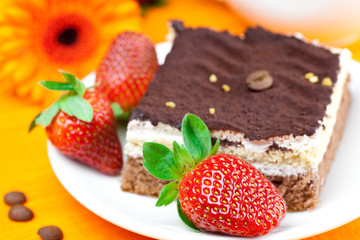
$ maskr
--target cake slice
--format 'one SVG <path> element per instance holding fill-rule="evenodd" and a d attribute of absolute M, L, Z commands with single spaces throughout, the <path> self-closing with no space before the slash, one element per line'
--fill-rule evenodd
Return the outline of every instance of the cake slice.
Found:
<path fill-rule="evenodd" d="M 157 142 L 167 146 L 171 149 L 173 141 L 182 142 L 180 127 L 185 113 L 192 113 L 200 117 L 208 126 L 214 139 L 219 136 L 221 141 L 219 151 L 237 156 L 251 163 L 276 186 L 284 197 L 289 211 L 298 211 L 312 208 L 317 204 L 319 195 L 333 160 L 343 129 L 350 100 L 348 85 L 349 78 L 346 65 L 351 56 L 349 51 L 321 46 L 315 42 L 309 42 L 298 36 L 289 36 L 271 33 L 261 28 L 249 28 L 242 37 L 234 36 L 226 32 L 217 32 L 204 28 L 193 29 L 184 27 L 181 22 L 172 22 L 176 35 L 171 52 L 167 56 L 165 63 L 159 69 L 155 77 L 137 108 L 133 111 L 127 130 L 125 153 L 127 160 L 123 174 L 121 186 L 122 190 L 145 195 L 157 196 L 166 182 L 150 176 L 143 167 L 142 146 L 144 142 Z M 270 87 L 261 91 L 255 91 L 249 88 L 246 80 L 251 73 L 266 69 L 274 80 Z"/>

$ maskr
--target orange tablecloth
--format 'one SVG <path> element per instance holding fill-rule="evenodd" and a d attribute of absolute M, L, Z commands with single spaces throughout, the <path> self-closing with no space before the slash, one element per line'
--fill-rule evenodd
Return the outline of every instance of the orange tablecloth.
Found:
<path fill-rule="evenodd" d="M 101 239 L 148 239 L 146 237 L 133 233 L 112 224 L 95 215 L 80 204 L 64 189 L 54 174 L 49 163 L 46 150 L 46 136 L 44 130 L 39 127 L 30 134 L 27 133 L 28 126 L 34 116 L 41 111 L 40 107 L 28 104 L 23 101 L 18 100 L 0 89 L 0 196 L 3 196 L 7 191 L 20 190 L 25 192 L 28 198 L 26 205 L 34 211 L 35 216 L 32 221 L 24 223 L 10 221 L 7 217 L 9 207 L 1 200 L 0 207 L 0 239 L 10 240 L 15 239 L 40 239 L 36 233 L 39 227 L 50 224 L 59 226 L 63 231 L 66 239 L 90 239 L 94 240 Z M 144 18 L 144 31 L 156 42 L 164 41 L 164 36 L 167 32 L 166 21 L 173 18 L 183 19 L 188 26 L 210 26 L 222 30 L 227 29 L 234 33 L 241 33 L 244 29 L 244 25 L 237 16 L 221 3 L 215 1 L 197 0 L 168 0 L 168 6 L 151 9 Z M 325 233 L 313 237 L 308 239 L 359 239 L 360 231 L 360 218 L 359 218 L 343 226 Z M 354 53 L 355 58 L 360 59 L 360 42 L 349 47 Z"/>

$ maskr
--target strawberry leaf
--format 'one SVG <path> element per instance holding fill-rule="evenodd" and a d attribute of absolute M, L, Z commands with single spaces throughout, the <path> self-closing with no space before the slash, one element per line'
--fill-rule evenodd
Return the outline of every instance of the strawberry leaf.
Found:
<path fill-rule="evenodd" d="M 70 116 L 74 116 L 74 114 L 70 108 L 68 104 L 68 101 L 66 100 L 67 98 L 66 94 L 65 97 L 60 99 L 58 102 L 59 104 L 60 109 L 64 112 Z"/>
<path fill-rule="evenodd" d="M 219 146 L 220 142 L 220 138 L 218 137 L 216 142 L 212 149 L 211 150 L 208 156 L 207 157 L 211 156 L 217 153 Z"/>
<path fill-rule="evenodd" d="M 68 90 L 73 90 L 74 88 L 74 84 L 68 83 L 59 82 L 49 81 L 41 81 L 40 84 L 44 86 L 46 88 L 50 90 L 57 90 L 61 91 Z"/>
<path fill-rule="evenodd" d="M 85 92 L 86 88 L 84 84 L 76 78 L 73 74 L 63 71 L 59 70 L 60 72 L 63 76 L 66 82 L 67 83 L 72 84 L 74 86 L 72 90 L 74 90 L 75 91 L 77 95 L 82 96 Z"/>
<path fill-rule="evenodd" d="M 174 155 L 174 160 L 179 169 L 185 173 L 189 171 L 194 168 L 195 164 L 190 154 L 187 150 L 184 145 L 179 146 L 179 144 L 178 143 L 174 141 L 173 143 Z"/>
<path fill-rule="evenodd" d="M 176 198 L 178 194 L 179 183 L 178 181 L 174 181 L 164 186 L 160 194 L 160 196 L 156 204 L 157 207 L 162 206 L 166 206 L 173 202 Z"/>
<path fill-rule="evenodd" d="M 77 79 L 76 80 L 76 84 L 74 88 L 74 89 L 78 96 L 82 97 L 84 94 L 86 90 L 86 88 L 84 84 Z"/>
<path fill-rule="evenodd" d="M 41 124 L 43 127 L 47 127 L 52 121 L 52 120 L 59 111 L 59 104 L 56 102 L 48 108 L 35 118 L 35 125 Z"/>
<path fill-rule="evenodd" d="M 166 180 L 177 180 L 182 178 L 183 174 L 178 168 L 174 160 L 173 153 L 166 147 L 160 144 L 151 142 L 145 142 L 143 145 L 143 155 L 145 160 L 143 163 L 143 165 L 150 174 L 158 178 Z"/>
<path fill-rule="evenodd" d="M 76 80 L 77 80 L 75 76 L 73 74 L 60 70 L 59 70 L 62 75 L 64 78 L 66 82 L 71 84 L 76 85 Z"/>
<path fill-rule="evenodd" d="M 198 117 L 192 114 L 187 114 L 184 118 L 182 124 L 182 132 L 184 143 L 186 147 L 190 153 L 195 162 L 198 163 L 203 159 L 210 153 L 212 145 L 210 133 L 207 127 L 203 121 Z"/>
<path fill-rule="evenodd" d="M 181 208 L 181 205 L 179 199 L 177 199 L 177 208 L 179 216 L 184 223 L 190 228 L 198 232 L 199 232 L 199 229 L 188 219 L 184 213 Z"/>
<path fill-rule="evenodd" d="M 91 122 L 93 117 L 93 109 L 89 102 L 82 98 L 82 97 L 78 95 L 74 95 L 72 96 L 68 96 L 63 99 L 59 104 L 62 111 L 63 111 L 71 116 L 74 116 L 79 119 L 86 122 Z"/>
<path fill-rule="evenodd" d="M 30 132 L 37 126 L 36 121 L 36 119 L 42 114 L 40 113 L 37 115 L 36 116 L 31 123 L 29 127 L 28 132 Z"/>

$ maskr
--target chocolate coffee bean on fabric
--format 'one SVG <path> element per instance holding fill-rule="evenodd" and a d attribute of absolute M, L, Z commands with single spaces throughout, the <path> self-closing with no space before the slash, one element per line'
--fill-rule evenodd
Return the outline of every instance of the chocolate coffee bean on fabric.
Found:
<path fill-rule="evenodd" d="M 12 206 L 13 205 L 20 204 L 24 204 L 26 201 L 27 200 L 25 194 L 23 192 L 17 191 L 11 191 L 13 192 L 8 192 L 4 197 L 4 202 L 8 205 Z"/>
<path fill-rule="evenodd" d="M 60 228 L 56 226 L 47 226 L 40 228 L 38 231 L 38 233 L 43 240 L 59 240 L 63 239 L 63 234 Z"/>
<path fill-rule="evenodd" d="M 9 219 L 14 220 L 12 221 L 23 222 L 30 221 L 34 216 L 33 212 L 28 208 L 22 205 L 15 205 L 11 207 L 8 214 Z"/>

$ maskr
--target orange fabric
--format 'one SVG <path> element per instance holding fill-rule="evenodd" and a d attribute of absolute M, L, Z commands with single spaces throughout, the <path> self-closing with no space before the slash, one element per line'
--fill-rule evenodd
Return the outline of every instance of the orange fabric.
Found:
<path fill-rule="evenodd" d="M 32 221 L 24 223 L 12 222 L 7 217 L 9 207 L 1 200 L 0 205 L 0 239 L 13 240 L 40 239 L 37 234 L 38 228 L 51 224 L 59 226 L 63 231 L 66 240 L 90 239 L 94 240 L 109 239 L 149 239 L 111 224 L 92 213 L 76 201 L 62 186 L 54 174 L 48 161 L 46 149 L 46 136 L 44 130 L 38 127 L 31 134 L 27 133 L 28 126 L 34 116 L 41 111 L 40 107 L 32 105 L 14 98 L 0 89 L 0 197 L 4 196 L 6 192 L 14 190 L 24 191 L 29 199 L 25 205 L 34 211 L 35 216 Z M 144 19 L 144 32 L 150 36 L 156 43 L 164 40 L 164 36 L 167 32 L 166 23 L 167 19 L 183 19 L 188 26 L 210 26 L 220 30 L 227 29 L 234 33 L 241 33 L 245 28 L 237 16 L 221 3 L 213 0 L 168 0 L 168 6 L 154 8 L 148 12 Z M 334 239 L 359 239 L 360 231 L 360 217 L 350 223 L 325 233 L 307 239 L 309 240 Z M 360 61 L 360 42 L 349 46 L 356 58 Z"/>

